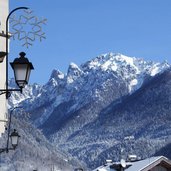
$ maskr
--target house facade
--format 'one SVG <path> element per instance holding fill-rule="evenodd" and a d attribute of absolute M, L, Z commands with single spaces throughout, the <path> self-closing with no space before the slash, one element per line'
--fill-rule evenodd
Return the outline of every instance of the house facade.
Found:
<path fill-rule="evenodd" d="M 9 4 L 8 0 L 0 0 L 0 51 L 6 52 L 6 39 L 5 35 L 6 27 L 6 19 L 8 15 L 9 9 Z M 0 96 L 0 135 L 5 131 L 5 127 L 7 120 L 7 102 L 5 94 L 1 95 Z M 6 64 L 5 60 L 1 63 L 0 64 L 0 89 L 4 89 L 5 88 L 6 74 Z"/>
<path fill-rule="evenodd" d="M 159 156 L 157 157 L 153 157 L 142 160 L 136 161 L 131 161 L 124 163 L 124 168 L 122 163 L 120 162 L 113 162 L 107 163 L 102 166 L 99 167 L 92 171 L 171 171 L 171 160 L 163 156 Z"/>

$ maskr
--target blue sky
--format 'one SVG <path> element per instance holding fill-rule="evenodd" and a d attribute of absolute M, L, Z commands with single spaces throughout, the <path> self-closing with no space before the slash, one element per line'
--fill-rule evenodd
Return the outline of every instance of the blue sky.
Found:
<path fill-rule="evenodd" d="M 26 6 L 33 10 L 36 16 L 47 18 L 47 25 L 42 27 L 46 34 L 46 39 L 41 42 L 35 41 L 33 46 L 28 49 L 24 48 L 16 41 L 11 41 L 10 57 L 11 61 L 21 51 L 25 51 L 27 56 L 34 65 L 35 69 L 31 76 L 31 83 L 36 82 L 44 85 L 48 80 L 53 69 L 59 69 L 66 74 L 68 66 L 72 61 L 78 65 L 92 59 L 98 55 L 111 52 L 116 53 L 121 53 L 125 55 L 143 58 L 146 60 L 161 61 L 166 60 L 171 64 L 171 0 L 92 0 L 15 0 L 10 0 L 10 9 L 21 6 Z"/>

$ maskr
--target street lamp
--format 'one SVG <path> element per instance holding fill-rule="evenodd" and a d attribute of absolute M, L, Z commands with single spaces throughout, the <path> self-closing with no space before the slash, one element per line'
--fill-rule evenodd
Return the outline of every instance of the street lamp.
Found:
<path fill-rule="evenodd" d="M 30 73 L 32 69 L 34 69 L 33 65 L 29 61 L 25 56 L 26 55 L 23 51 L 22 53 L 21 51 L 20 56 L 19 58 L 15 58 L 13 62 L 11 63 L 10 63 L 13 70 L 14 70 L 14 74 L 16 83 L 22 91 L 22 87 L 23 89 L 27 83 L 28 84 Z"/>
<path fill-rule="evenodd" d="M 20 136 L 16 130 L 14 128 L 14 130 L 11 134 L 10 136 L 11 140 L 11 142 L 13 149 L 17 149 L 16 148 L 18 145 L 18 141 L 20 137 Z"/>
<path fill-rule="evenodd" d="M 5 148 L 0 148 L 0 153 L 4 152 L 8 153 L 10 149 L 11 150 L 15 150 L 18 145 L 18 143 L 20 136 L 16 130 L 15 128 L 11 134 L 10 133 L 11 129 L 11 125 L 12 115 L 13 111 L 18 108 L 22 108 L 20 107 L 15 107 L 10 111 L 9 120 L 8 130 L 7 139 L 7 143 Z M 9 141 L 11 138 L 11 143 L 12 147 L 9 148 Z"/>
<path fill-rule="evenodd" d="M 22 9 L 29 9 L 26 7 L 18 7 L 11 11 L 7 17 L 6 22 L 6 36 L 5 34 L 6 40 L 6 52 L 0 52 L 0 63 L 2 63 L 4 59 L 5 55 L 6 57 L 6 89 L 0 89 L 0 95 L 2 94 L 6 94 L 6 99 L 8 99 L 10 92 L 14 91 L 18 91 L 22 92 L 22 90 L 27 83 L 28 85 L 28 82 L 31 70 L 35 68 L 33 66 L 25 56 L 26 54 L 23 52 L 20 53 L 20 57 L 19 58 L 15 58 L 13 62 L 11 63 L 10 63 L 12 68 L 14 71 L 15 80 L 17 85 L 18 85 L 19 89 L 9 89 L 8 86 L 8 53 L 9 55 L 8 48 L 8 40 L 10 36 L 9 37 L 8 30 L 8 21 L 11 15 L 16 11 Z"/>
<path fill-rule="evenodd" d="M 18 145 L 18 141 L 20 136 L 16 130 L 14 128 L 14 130 L 11 134 L 11 136 L 10 134 L 12 148 L 6 148 L 8 147 L 4 148 L 0 148 L 0 153 L 4 152 L 8 153 L 10 149 L 11 150 L 15 150 Z"/>
<path fill-rule="evenodd" d="M 6 52 L 0 51 L 0 63 L 2 63 L 4 59 L 7 54 Z"/>

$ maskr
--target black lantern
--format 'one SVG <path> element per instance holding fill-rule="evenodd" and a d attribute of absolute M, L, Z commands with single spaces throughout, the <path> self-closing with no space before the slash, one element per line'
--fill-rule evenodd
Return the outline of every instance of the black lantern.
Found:
<path fill-rule="evenodd" d="M 2 63 L 7 53 L 2 51 L 0 51 L 0 63 Z"/>
<path fill-rule="evenodd" d="M 21 56 L 19 58 L 15 58 L 13 62 L 11 64 L 10 62 L 12 69 L 13 67 L 15 79 L 16 83 L 21 89 L 25 87 L 26 83 L 27 85 L 29 80 L 31 70 L 34 69 L 34 68 L 31 62 L 29 62 L 29 60 L 24 56 L 27 55 L 23 52 L 22 51 L 19 55 Z"/>
<path fill-rule="evenodd" d="M 15 130 L 11 133 L 10 137 L 11 139 L 11 143 L 14 149 L 17 147 L 18 143 L 18 141 L 20 137 L 17 131 L 14 129 Z"/>

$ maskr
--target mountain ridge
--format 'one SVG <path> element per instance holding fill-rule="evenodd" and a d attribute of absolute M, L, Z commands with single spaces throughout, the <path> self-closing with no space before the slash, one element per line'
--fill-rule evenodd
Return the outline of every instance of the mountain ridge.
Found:
<path fill-rule="evenodd" d="M 155 137 L 150 129 L 151 135 L 146 133 L 146 127 L 151 121 L 153 124 L 152 118 L 156 118 L 156 122 L 160 123 L 162 128 L 162 123 L 152 113 L 152 117 L 146 117 L 144 110 L 148 112 L 148 107 L 154 107 L 149 109 L 159 114 L 160 120 L 162 116 L 159 111 L 166 111 L 165 117 L 170 120 L 168 114 L 169 94 L 165 92 L 164 87 L 170 92 L 169 86 L 170 72 L 170 66 L 167 62 L 159 63 L 150 61 L 146 61 L 140 58 L 130 57 L 120 54 L 109 53 L 97 57 L 79 66 L 73 63 L 71 63 L 66 74 L 54 69 L 48 82 L 44 86 L 35 85 L 35 90 L 29 85 L 23 92 L 24 95 L 12 94 L 9 103 L 11 107 L 15 106 L 18 98 L 20 103 L 31 115 L 31 120 L 34 125 L 43 131 L 44 135 L 58 148 L 68 151 L 70 154 L 87 163 L 90 168 L 100 165 L 103 161 L 104 157 L 110 157 L 115 154 L 111 150 L 115 151 L 119 155 L 118 148 L 122 144 L 127 151 L 132 148 L 130 146 L 126 147 L 126 145 L 122 140 L 126 136 L 133 134 L 130 125 L 137 127 L 137 131 L 141 136 L 135 140 L 135 144 L 139 147 L 143 144 L 149 144 L 149 148 L 144 154 L 140 149 L 135 150 L 143 157 L 147 156 L 148 150 L 152 156 L 158 148 L 162 147 L 161 143 L 166 144 L 166 139 L 162 139 L 166 133 L 159 131 L 162 135 Z M 139 113 L 143 119 L 142 123 L 135 121 L 134 118 L 140 119 L 135 115 L 129 113 Z M 167 98 L 160 105 L 156 97 L 163 99 L 162 91 Z M 118 111 L 122 115 L 115 115 L 121 120 L 118 120 L 112 115 L 112 111 Z M 170 130 L 166 124 L 164 129 L 170 136 Z M 162 79 L 166 82 L 167 87 L 160 85 Z M 126 105 L 128 101 L 133 107 Z M 119 121 L 123 121 L 123 125 L 119 125 Z M 152 85 L 158 87 L 150 89 Z M 131 123 L 129 116 L 131 116 L 133 120 Z M 157 148 L 156 140 L 160 144 Z M 102 128 L 107 128 L 106 133 Z M 121 105 L 121 111 L 117 109 Z M 114 156 L 115 160 L 119 159 Z M 118 128 L 117 132 L 114 128 Z M 141 104 L 142 101 L 145 105 Z M 142 94 L 148 92 L 144 95 Z M 155 100 L 153 105 L 153 100 Z M 147 102 L 149 101 L 150 105 Z"/>

